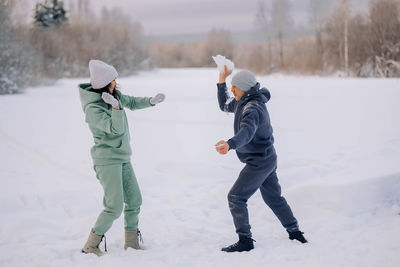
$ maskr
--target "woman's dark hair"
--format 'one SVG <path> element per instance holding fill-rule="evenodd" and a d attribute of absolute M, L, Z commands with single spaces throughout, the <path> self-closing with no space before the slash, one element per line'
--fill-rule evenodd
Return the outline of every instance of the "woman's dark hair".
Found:
<path fill-rule="evenodd" d="M 104 92 L 109 93 L 109 88 L 111 84 L 111 81 L 110 83 L 105 86 L 105 87 L 97 89 L 93 89 L 92 87 L 91 91 L 101 94 Z M 112 95 L 118 100 L 120 99 L 120 95 L 118 91 L 117 90 L 117 85 L 116 88 L 114 88 Z"/>

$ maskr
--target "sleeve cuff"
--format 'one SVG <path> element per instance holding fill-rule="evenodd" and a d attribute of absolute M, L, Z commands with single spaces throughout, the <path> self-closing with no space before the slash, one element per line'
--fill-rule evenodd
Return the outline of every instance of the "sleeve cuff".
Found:
<path fill-rule="evenodd" d="M 236 145 L 232 139 L 229 139 L 227 142 L 229 146 L 229 150 L 233 150 L 236 149 Z"/>
<path fill-rule="evenodd" d="M 217 85 L 218 89 L 222 88 L 226 88 L 226 82 L 224 83 L 217 83 Z"/>
<path fill-rule="evenodd" d="M 157 104 L 153 104 L 150 102 L 151 98 L 151 97 L 149 97 L 148 100 L 150 107 L 153 107 Z"/>

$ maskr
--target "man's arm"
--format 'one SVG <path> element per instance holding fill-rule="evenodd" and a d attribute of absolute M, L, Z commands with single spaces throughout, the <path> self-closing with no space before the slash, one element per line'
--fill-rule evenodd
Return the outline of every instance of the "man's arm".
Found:
<path fill-rule="evenodd" d="M 240 123 L 239 130 L 234 137 L 233 137 L 227 141 L 228 146 L 229 144 L 229 149 L 236 149 L 241 147 L 249 143 L 253 138 L 258 127 L 259 123 L 259 115 L 256 109 L 254 108 L 249 108 L 243 115 L 243 117 Z"/>
<path fill-rule="evenodd" d="M 236 149 L 241 147 L 249 143 L 253 138 L 258 127 L 259 121 L 259 115 L 257 110 L 253 108 L 249 108 L 243 116 L 240 125 L 240 129 L 235 136 L 227 141 L 222 140 L 215 144 L 215 147 L 218 152 L 223 155 L 227 154 L 228 151 L 232 149 Z"/>
<path fill-rule="evenodd" d="M 233 71 L 228 71 L 226 66 L 224 66 L 224 71 L 219 73 L 219 83 L 217 84 L 218 92 L 218 100 L 220 109 L 225 112 L 229 112 L 233 113 L 234 111 L 235 106 L 237 102 L 233 97 L 229 98 L 228 94 L 227 94 L 226 79 L 232 72 Z"/>
<path fill-rule="evenodd" d="M 227 93 L 227 90 L 226 83 L 219 83 L 218 85 L 217 83 L 218 93 L 218 100 L 221 111 L 233 113 L 235 108 L 235 106 L 237 103 L 236 99 L 232 97 L 230 98 Z"/>

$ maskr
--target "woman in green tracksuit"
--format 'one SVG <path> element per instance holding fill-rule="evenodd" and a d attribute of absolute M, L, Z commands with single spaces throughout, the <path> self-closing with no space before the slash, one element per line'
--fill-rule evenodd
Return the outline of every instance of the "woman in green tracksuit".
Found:
<path fill-rule="evenodd" d="M 129 127 L 124 108 L 132 110 L 151 107 L 165 100 L 165 94 L 158 94 L 154 97 L 134 97 L 124 95 L 116 89 L 116 79 L 118 74 L 114 67 L 98 60 L 89 61 L 90 78 L 91 82 L 79 85 L 79 91 L 82 107 L 85 114 L 85 120 L 88 124 L 94 138 L 94 145 L 91 150 L 96 176 L 103 188 L 104 192 L 103 204 L 104 208 L 90 232 L 88 240 L 81 252 L 93 253 L 99 256 L 104 253 L 98 247 L 104 236 L 114 222 L 124 210 L 125 236 L 125 249 L 129 248 L 140 249 L 138 238 L 140 234 L 138 227 L 138 217 L 142 200 L 140 191 L 130 160 L 131 153 Z"/>

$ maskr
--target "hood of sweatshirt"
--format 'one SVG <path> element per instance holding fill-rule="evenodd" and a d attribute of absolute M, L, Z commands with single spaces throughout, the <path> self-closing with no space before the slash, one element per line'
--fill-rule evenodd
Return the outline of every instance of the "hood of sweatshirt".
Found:
<path fill-rule="evenodd" d="M 247 91 L 245 95 L 242 97 L 245 102 L 255 99 L 260 101 L 264 103 L 266 103 L 270 100 L 271 96 L 271 95 L 268 89 L 264 87 L 262 88 L 260 88 L 260 84 L 258 82 L 256 85 L 252 87 L 249 91 Z"/>
<path fill-rule="evenodd" d="M 89 105 L 89 104 L 102 102 L 101 94 L 91 91 L 92 87 L 90 83 L 84 83 L 78 85 L 79 89 L 80 101 L 81 99 L 81 104 L 83 111 L 85 111 L 87 106 Z"/>

